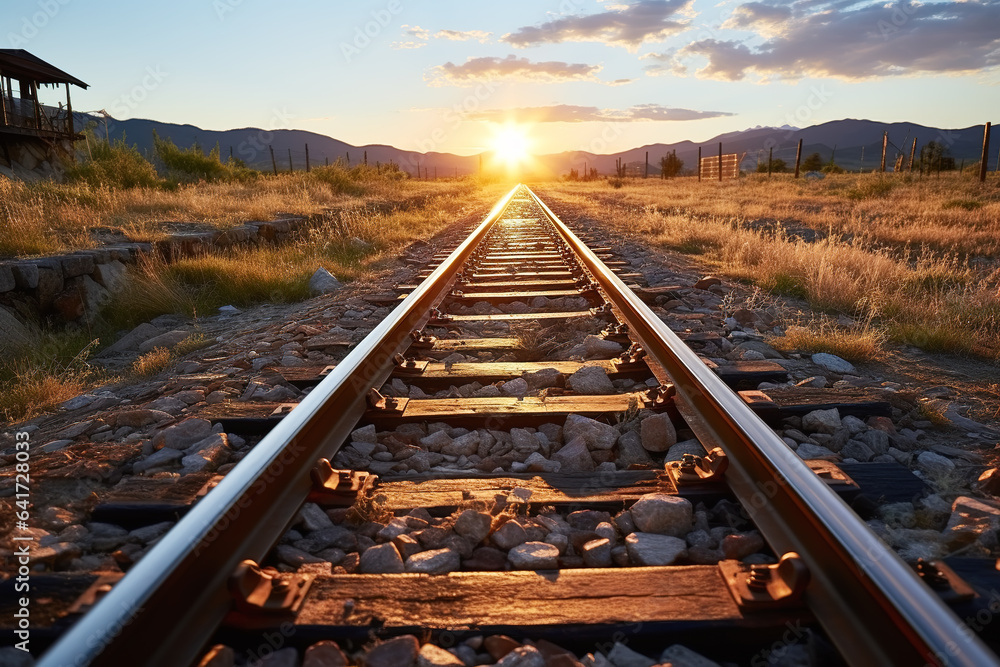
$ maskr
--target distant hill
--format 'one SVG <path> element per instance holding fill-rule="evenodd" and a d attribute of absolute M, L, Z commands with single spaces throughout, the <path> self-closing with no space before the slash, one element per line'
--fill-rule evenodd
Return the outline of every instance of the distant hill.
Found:
<path fill-rule="evenodd" d="M 917 149 L 933 140 L 944 145 L 957 164 L 979 162 L 982 145 L 983 125 L 959 129 L 938 129 L 907 122 L 887 123 L 866 120 L 846 119 L 803 128 L 754 128 L 724 134 L 702 143 L 684 141 L 671 144 L 656 143 L 608 155 L 577 151 L 537 156 L 540 170 L 553 174 L 564 175 L 572 169 L 596 168 L 601 175 L 613 174 L 618 158 L 629 164 L 629 173 L 641 173 L 648 151 L 651 175 L 657 174 L 660 158 L 675 150 L 687 169 L 696 166 L 699 146 L 705 156 L 716 155 L 721 141 L 723 152 L 746 154 L 741 166 L 745 170 L 755 169 L 758 158 L 766 162 L 769 148 L 775 157 L 793 165 L 798 140 L 803 139 L 803 158 L 818 152 L 826 163 L 833 155 L 837 164 L 851 171 L 875 169 L 879 166 L 883 133 L 888 132 L 887 170 L 891 170 L 899 153 L 908 159 L 913 140 L 917 138 Z M 448 153 L 420 153 L 383 145 L 355 146 L 327 136 L 303 130 L 270 130 L 247 128 L 219 131 L 142 119 L 117 120 L 109 119 L 106 128 L 113 139 L 124 137 L 148 156 L 153 156 L 152 131 L 184 148 L 198 143 L 207 151 L 218 145 L 223 159 L 231 154 L 257 169 L 272 169 L 271 148 L 279 171 L 289 170 L 289 158 L 297 171 L 305 168 L 307 143 L 310 163 L 314 166 L 339 160 L 355 165 L 366 159 L 370 164 L 394 162 L 415 176 L 418 166 L 426 176 L 450 176 L 476 173 L 479 168 L 479 156 L 460 156 Z M 95 132 L 102 138 L 105 132 L 105 120 L 79 114 L 80 124 L 96 123 Z M 994 147 L 988 163 L 990 169 L 996 168 L 997 154 Z"/>

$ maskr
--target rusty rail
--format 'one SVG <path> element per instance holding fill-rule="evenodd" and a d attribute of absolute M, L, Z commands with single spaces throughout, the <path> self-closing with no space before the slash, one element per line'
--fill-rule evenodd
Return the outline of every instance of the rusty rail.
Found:
<path fill-rule="evenodd" d="M 191 663 L 232 604 L 226 583 L 244 558 L 259 562 L 282 534 L 310 490 L 310 472 L 320 458 L 332 456 L 362 414 L 368 389 L 381 384 L 391 374 L 394 354 L 406 347 L 410 332 L 422 326 L 459 271 L 520 188 L 516 187 L 501 199 L 476 230 L 294 409 L 85 616 L 44 655 L 38 665 L 131 665 L 140 654 L 144 665 L 161 666 Z M 851 664 L 926 664 L 973 665 L 998 664 L 995 657 L 890 549 L 730 390 L 533 194 L 527 190 L 593 277 L 650 356 L 663 366 L 675 384 L 678 408 L 705 446 L 722 446 L 730 460 L 727 481 L 777 552 L 798 551 L 812 574 L 804 599 Z"/>
<path fill-rule="evenodd" d="M 457 272 L 498 219 L 518 188 L 514 188 L 496 204 L 477 229 L 286 417 L 116 585 L 40 659 L 39 667 L 137 664 L 137 655 L 145 667 L 171 667 L 192 662 L 224 617 L 232 602 L 226 583 L 244 558 L 259 562 L 282 535 L 310 491 L 310 471 L 322 457 L 331 458 L 365 410 L 367 390 L 384 382 L 394 368 L 393 356 L 408 344 L 410 332 L 423 326 L 432 307 L 445 296 Z"/>
<path fill-rule="evenodd" d="M 852 665 L 995 665 L 998 659 L 920 579 L 806 464 L 651 311 L 536 195 L 530 193 L 592 275 L 648 354 L 665 369 L 675 385 L 678 409 L 706 448 L 721 446 L 731 461 L 725 478 L 776 553 L 797 552 L 807 563 L 811 577 L 804 598 L 837 647 Z"/>

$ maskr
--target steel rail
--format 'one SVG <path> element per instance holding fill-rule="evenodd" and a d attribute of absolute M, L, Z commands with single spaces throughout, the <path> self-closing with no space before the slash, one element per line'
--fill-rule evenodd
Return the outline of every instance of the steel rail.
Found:
<path fill-rule="evenodd" d="M 226 581 L 245 558 L 260 562 L 294 517 L 311 488 L 310 470 L 321 457 L 332 457 L 365 410 L 367 390 L 384 382 L 393 371 L 393 356 L 408 344 L 410 332 L 424 325 L 431 309 L 443 298 L 461 267 L 492 227 L 517 191 L 516 186 L 495 205 L 480 225 L 287 416 L 203 499 L 125 575 L 103 598 L 41 657 L 38 667 L 141 664 L 148 667 L 174 667 L 192 662 L 232 605 Z"/>
<path fill-rule="evenodd" d="M 804 596 L 807 604 L 849 663 L 859 665 L 998 665 L 1000 661 L 873 531 L 730 389 L 529 189 L 529 193 L 594 277 L 610 302 L 619 310 L 649 356 L 662 365 L 674 383 L 679 408 L 704 445 L 721 446 L 730 460 L 726 481 L 777 553 L 799 552 L 812 575 Z"/>

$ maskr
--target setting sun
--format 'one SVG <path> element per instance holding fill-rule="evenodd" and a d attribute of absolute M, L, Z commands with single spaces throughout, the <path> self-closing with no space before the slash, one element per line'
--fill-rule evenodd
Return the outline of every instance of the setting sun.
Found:
<path fill-rule="evenodd" d="M 525 127 L 509 124 L 503 126 L 498 129 L 493 139 L 493 148 L 497 161 L 509 169 L 515 169 L 524 165 L 530 158 L 531 141 Z"/>

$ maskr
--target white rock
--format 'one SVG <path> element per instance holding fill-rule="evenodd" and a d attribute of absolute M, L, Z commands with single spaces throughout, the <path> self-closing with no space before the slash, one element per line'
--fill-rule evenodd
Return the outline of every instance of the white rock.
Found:
<path fill-rule="evenodd" d="M 543 542 L 527 542 L 510 549 L 508 559 L 514 569 L 525 570 L 554 569 L 558 568 L 559 549 L 553 545 Z"/>
<path fill-rule="evenodd" d="M 351 447 L 363 456 L 368 457 L 372 455 L 377 443 L 365 442 L 358 442 L 356 441 L 351 443 Z"/>
<path fill-rule="evenodd" d="M 498 530 L 494 532 L 491 538 L 495 545 L 501 549 L 508 550 L 521 544 L 525 543 L 528 539 L 527 533 L 521 525 L 515 521 L 507 521 Z"/>
<path fill-rule="evenodd" d="M 804 460 L 815 459 L 821 459 L 829 457 L 837 457 L 836 453 L 826 447 L 805 443 L 800 443 L 796 451 L 799 457 Z"/>
<path fill-rule="evenodd" d="M 846 374 L 853 374 L 857 372 L 855 367 L 849 362 L 835 355 L 824 353 L 813 354 L 811 358 L 813 363 L 828 371 L 843 375 Z"/>
<path fill-rule="evenodd" d="M 462 512 L 455 522 L 454 529 L 457 534 L 468 539 L 472 544 L 477 544 L 487 537 L 490 531 L 492 518 L 486 513 L 470 509 Z"/>
<path fill-rule="evenodd" d="M 516 648 L 503 657 L 494 667 L 545 667 L 546 663 L 545 658 L 537 648 L 533 646 L 528 645 Z"/>
<path fill-rule="evenodd" d="M 377 532 L 377 538 L 381 540 L 390 541 L 398 536 L 407 532 L 409 528 L 405 517 L 394 517 L 381 529 Z"/>
<path fill-rule="evenodd" d="M 865 443 L 859 440 L 852 439 L 841 449 L 840 454 L 845 459 L 850 458 L 862 462 L 869 462 L 876 455 Z"/>
<path fill-rule="evenodd" d="M 615 387 L 603 368 L 596 366 L 587 366 L 581 368 L 567 378 L 567 387 L 580 394 L 597 395 L 608 395 L 616 393 Z"/>
<path fill-rule="evenodd" d="M 423 645 L 417 658 L 417 667 L 464 667 L 465 663 L 455 655 L 444 649 L 430 643 Z"/>
<path fill-rule="evenodd" d="M 153 449 L 164 447 L 183 450 L 200 441 L 212 434 L 212 424 L 208 419 L 192 418 L 157 433 L 152 439 L 151 444 Z"/>
<path fill-rule="evenodd" d="M 630 559 L 634 564 L 642 566 L 660 566 L 673 564 L 680 557 L 687 555 L 686 542 L 680 538 L 664 535 L 639 532 L 628 534 L 625 540 L 627 551 Z"/>
<path fill-rule="evenodd" d="M 395 545 L 390 542 L 370 547 L 363 552 L 360 559 L 359 572 L 366 574 L 395 573 L 403 572 L 405 568 L 401 557 Z"/>
<path fill-rule="evenodd" d="M 454 439 L 449 443 L 442 446 L 440 450 L 442 454 L 453 456 L 470 456 L 477 453 L 480 442 L 480 434 L 476 431 L 472 431 Z"/>
<path fill-rule="evenodd" d="M 687 499 L 673 495 L 656 493 L 644 495 L 632 505 L 630 512 L 636 527 L 640 532 L 680 536 L 691 530 L 693 519 L 693 506 Z"/>
<path fill-rule="evenodd" d="M 518 397 L 523 397 L 529 392 L 529 386 L 526 380 L 519 377 L 504 383 L 500 388 L 502 393 L 507 396 Z"/>
<path fill-rule="evenodd" d="M 582 436 L 571 440 L 554 454 L 552 455 L 551 460 L 560 464 L 562 472 L 585 472 L 594 471 L 596 467 L 595 463 L 585 442 Z"/>
<path fill-rule="evenodd" d="M 145 341 L 139 344 L 139 352 L 145 353 L 157 348 L 171 349 L 184 340 L 190 335 L 189 332 L 181 330 L 174 330 L 156 336 Z"/>
<path fill-rule="evenodd" d="M 807 432 L 833 434 L 843 425 L 837 407 L 825 410 L 815 410 L 808 413 L 802 417 L 802 424 L 803 430 Z"/>
<path fill-rule="evenodd" d="M 171 467 L 179 465 L 181 460 L 184 456 L 184 452 L 174 449 L 165 447 L 134 463 L 132 467 L 134 474 L 141 474 L 146 471 L 154 468 Z"/>
<path fill-rule="evenodd" d="M 512 428 L 510 434 L 514 448 L 519 452 L 537 452 L 540 446 L 535 434 L 526 429 L 516 428 Z"/>
<path fill-rule="evenodd" d="M 334 526 L 332 521 L 323 509 L 316 504 L 310 502 L 303 505 L 298 514 L 298 522 L 308 531 L 316 531 L 330 528 Z"/>
<path fill-rule="evenodd" d="M 676 430 L 666 412 L 643 418 L 640 428 L 640 432 L 643 448 L 649 451 L 660 452 L 669 450 L 673 445 L 677 444 Z"/>
<path fill-rule="evenodd" d="M 612 559 L 611 550 L 613 545 L 609 539 L 604 538 L 589 541 L 584 544 L 582 550 L 582 556 L 585 564 L 589 567 L 610 567 L 612 564 Z"/>
<path fill-rule="evenodd" d="M 532 472 L 559 472 L 563 465 L 558 461 L 554 461 L 547 459 L 538 452 L 534 452 L 527 457 L 524 462 L 527 471 Z"/>
<path fill-rule="evenodd" d="M 866 432 L 868 428 L 864 421 L 852 415 L 849 415 L 842 418 L 842 424 L 852 436 Z"/>
<path fill-rule="evenodd" d="M 412 555 L 405 561 L 405 571 L 414 573 L 443 574 L 457 570 L 460 566 L 460 556 L 458 552 L 448 548 L 420 552 Z"/>
<path fill-rule="evenodd" d="M 325 294 L 334 292 L 342 288 L 343 284 L 336 277 L 323 267 L 319 267 L 309 280 L 309 288 L 310 294 L 315 295 Z"/>
<path fill-rule="evenodd" d="M 354 430 L 351 434 L 351 440 L 354 442 L 363 442 L 376 444 L 378 441 L 376 435 L 376 427 L 373 425 L 367 425 L 367 426 Z"/>
<path fill-rule="evenodd" d="M 607 424 L 579 415 L 571 414 L 566 419 L 563 429 L 564 440 L 568 443 L 580 437 L 588 448 L 598 450 L 607 450 L 612 448 L 618 439 L 619 434 L 618 430 Z"/>
<path fill-rule="evenodd" d="M 588 335 L 584 341 L 584 346 L 587 358 L 598 359 L 611 359 L 621 354 L 624 350 L 621 344 L 601 337 L 596 335 Z"/>
<path fill-rule="evenodd" d="M 80 395 L 59 404 L 59 407 L 65 410 L 70 411 L 79 409 L 88 406 L 96 400 L 96 396 L 84 394 L 85 395 Z"/>
<path fill-rule="evenodd" d="M 923 470 L 931 475 L 940 476 L 945 475 L 955 470 L 955 463 L 949 459 L 936 453 L 928 451 L 924 451 L 919 454 L 917 458 L 917 465 Z"/>

